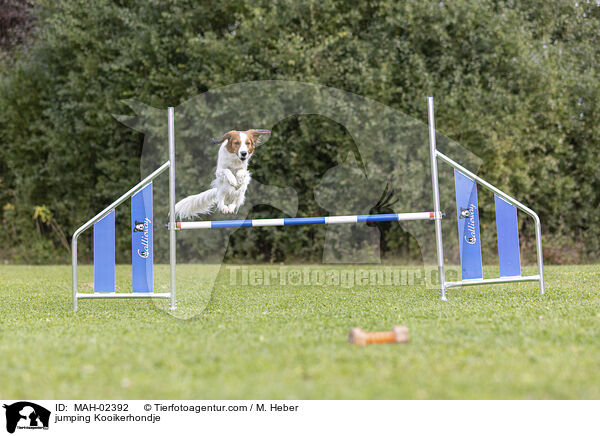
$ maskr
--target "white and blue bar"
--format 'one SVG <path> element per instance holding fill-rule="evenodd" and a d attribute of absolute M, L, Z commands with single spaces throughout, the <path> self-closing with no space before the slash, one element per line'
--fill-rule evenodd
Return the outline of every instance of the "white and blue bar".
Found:
<path fill-rule="evenodd" d="M 370 215 L 358 215 L 317 217 L 289 218 L 240 220 L 207 221 L 185 222 L 176 222 L 176 228 L 180 230 L 199 229 L 229 228 L 236 227 L 257 227 L 280 226 L 298 225 L 331 224 L 344 224 L 397 221 L 426 220 L 433 220 L 435 216 L 434 212 L 417 212 L 413 213 L 378 214 Z"/>

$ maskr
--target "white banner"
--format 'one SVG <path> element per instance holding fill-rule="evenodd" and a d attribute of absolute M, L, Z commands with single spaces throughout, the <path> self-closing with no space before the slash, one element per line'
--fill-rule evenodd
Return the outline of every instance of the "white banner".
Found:
<path fill-rule="evenodd" d="M 449 435 L 508 435 L 533 434 L 556 435 L 596 433 L 598 429 L 595 416 L 599 405 L 594 401 L 273 401 L 266 400 L 246 401 L 188 401 L 166 400 L 114 401 L 45 401 L 7 400 L 1 402 L 5 407 L 0 415 L 0 434 L 12 434 L 23 436 L 40 434 L 34 430 L 44 430 L 42 435 L 121 435 L 142 434 L 146 436 L 185 433 L 203 434 L 276 435 L 370 435 L 391 434 L 424 435 L 430 434 Z"/>

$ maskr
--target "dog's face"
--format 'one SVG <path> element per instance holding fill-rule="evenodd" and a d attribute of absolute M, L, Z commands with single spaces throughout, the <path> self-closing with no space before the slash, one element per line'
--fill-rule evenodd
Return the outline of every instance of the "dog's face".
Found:
<path fill-rule="evenodd" d="M 226 150 L 230 153 L 236 155 L 241 162 L 245 161 L 250 158 L 259 142 L 260 136 L 271 133 L 267 130 L 261 130 L 251 129 L 253 130 L 241 131 L 231 131 L 224 135 L 221 142 L 227 141 L 226 146 Z"/>

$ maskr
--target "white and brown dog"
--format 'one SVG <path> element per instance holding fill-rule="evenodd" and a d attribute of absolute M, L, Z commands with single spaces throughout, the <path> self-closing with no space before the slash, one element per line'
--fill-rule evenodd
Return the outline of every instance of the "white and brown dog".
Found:
<path fill-rule="evenodd" d="M 189 196 L 178 202 L 175 207 L 176 215 L 181 218 L 189 218 L 198 215 L 211 213 L 216 206 L 219 211 L 226 214 L 237 213 L 240 207 L 244 204 L 246 191 L 251 179 L 251 175 L 247 169 L 249 161 L 262 135 L 269 134 L 269 130 L 252 129 L 245 131 L 231 131 L 227 133 L 219 140 L 213 142 L 221 144 L 219 150 L 215 178 L 211 184 L 211 189 L 195 195 Z"/>

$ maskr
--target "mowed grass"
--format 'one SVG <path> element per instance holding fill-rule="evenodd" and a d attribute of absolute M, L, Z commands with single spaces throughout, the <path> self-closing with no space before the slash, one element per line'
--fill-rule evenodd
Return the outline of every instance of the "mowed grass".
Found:
<path fill-rule="evenodd" d="M 172 315 L 163 301 L 81 301 L 78 313 L 71 310 L 71 269 L 67 266 L 0 266 L 0 397 L 13 399 L 64 398 L 134 399 L 139 398 L 207 399 L 519 399 L 600 398 L 600 265 L 547 267 L 547 295 L 539 296 L 536 282 L 465 288 L 451 291 L 447 302 L 441 302 L 435 291 L 421 286 L 352 285 L 230 285 L 229 269 L 222 267 L 212 293 L 209 278 L 219 266 L 179 265 L 178 285 L 191 291 L 181 291 L 181 308 Z M 411 344 L 356 347 L 347 343 L 348 329 L 357 326 L 367 330 L 384 330 L 398 324 L 409 327 Z M 168 284 L 168 266 L 157 265 L 158 291 Z M 80 267 L 81 288 L 90 290 L 91 266 Z M 128 267 L 118 266 L 118 285 L 128 285 Z M 525 273 L 534 273 L 536 268 L 527 268 Z"/>

